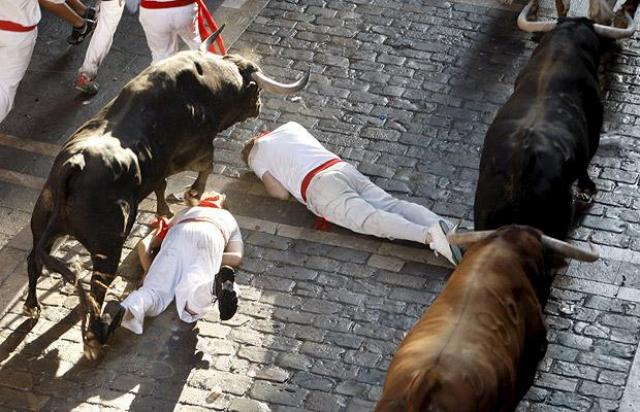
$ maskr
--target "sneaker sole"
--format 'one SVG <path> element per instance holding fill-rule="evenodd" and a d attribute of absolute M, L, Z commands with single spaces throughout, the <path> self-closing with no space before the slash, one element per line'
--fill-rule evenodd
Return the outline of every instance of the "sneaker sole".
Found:
<path fill-rule="evenodd" d="M 218 298 L 218 306 L 221 320 L 228 320 L 232 318 L 235 314 L 237 310 L 238 304 L 238 300 L 237 293 L 233 290 L 229 290 L 223 289 L 221 294 Z"/>

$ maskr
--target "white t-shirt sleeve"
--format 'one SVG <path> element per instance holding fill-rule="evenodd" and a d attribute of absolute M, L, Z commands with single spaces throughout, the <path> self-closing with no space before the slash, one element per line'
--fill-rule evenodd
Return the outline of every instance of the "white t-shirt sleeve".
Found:
<path fill-rule="evenodd" d="M 232 222 L 233 224 L 231 228 L 228 243 L 235 242 L 242 242 L 242 235 L 239 227 L 235 218 L 231 217 Z"/>

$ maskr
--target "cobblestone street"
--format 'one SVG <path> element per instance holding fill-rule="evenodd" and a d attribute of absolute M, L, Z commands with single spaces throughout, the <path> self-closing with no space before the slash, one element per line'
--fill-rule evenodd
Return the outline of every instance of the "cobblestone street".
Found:
<path fill-rule="evenodd" d="M 215 138 L 215 170 L 207 186 L 228 193 L 231 212 L 237 215 L 247 246 L 238 281 L 241 287 L 239 315 L 222 323 L 215 310 L 194 325 L 179 321 L 173 304 L 159 317 L 147 320 L 142 337 L 120 329 L 100 361 L 83 360 L 77 297 L 70 285 L 64 287 L 58 275 L 43 275 L 37 288 L 43 314 L 34 326 L 22 313 L 26 282 L 26 256 L 31 247 L 28 216 L 53 157 L 34 157 L 30 167 L 7 166 L 20 150 L 0 148 L 0 179 L 7 188 L 1 196 L 0 316 L 0 410 L 80 411 L 85 410 L 208 410 L 293 412 L 300 411 L 352 412 L 372 411 L 382 390 L 386 369 L 401 339 L 440 292 L 452 268 L 421 245 L 365 237 L 334 226 L 329 232 L 312 230 L 314 218 L 300 203 L 268 199 L 258 179 L 247 170 L 239 154 L 245 140 L 261 131 L 294 120 L 309 128 L 319 140 L 395 196 L 420 203 L 470 229 L 481 144 L 495 113 L 511 94 L 516 76 L 536 44 L 514 24 L 523 1 L 506 6 L 495 0 L 427 1 L 373 0 L 272 0 L 256 5 L 256 15 L 229 50 L 255 59 L 269 76 L 291 80 L 310 70 L 310 84 L 295 98 L 263 94 L 262 113 Z M 556 277 L 545 311 L 549 345 L 532 387 L 517 411 L 640 411 L 640 360 L 634 361 L 640 339 L 640 45 L 636 37 L 622 41 L 607 74 L 609 83 L 605 98 L 605 123 L 601 144 L 589 170 L 599 189 L 594 205 L 572 233 L 573 244 L 595 243 L 603 258 L 593 264 L 573 262 Z M 119 87 L 149 63 L 148 49 L 128 49 L 127 37 L 145 42 L 134 16 L 124 18 L 102 81 L 111 83 L 91 104 L 75 103 L 79 111 L 49 133 L 25 115 L 39 93 L 50 100 L 49 117 L 59 109 L 52 97 L 63 93 L 69 82 L 54 74 L 60 92 L 27 84 L 19 88 L 17 108 L 0 127 L 0 137 L 29 138 L 35 148 L 54 151 L 70 133 L 116 94 Z M 133 249 L 154 218 L 155 200 L 147 199 L 123 255 L 123 265 L 107 299 L 120 299 L 137 286 L 140 269 Z M 55 254 L 89 267 L 89 257 L 79 245 L 66 241 Z M 187 172 L 172 179 L 168 192 L 180 192 L 196 175 Z M 40 36 L 36 54 L 56 31 L 51 30 Z M 18 172 L 25 184 L 7 183 Z"/>

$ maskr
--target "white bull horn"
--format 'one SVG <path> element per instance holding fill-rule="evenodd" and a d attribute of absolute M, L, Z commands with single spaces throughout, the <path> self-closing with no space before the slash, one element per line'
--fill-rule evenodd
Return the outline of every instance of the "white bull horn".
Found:
<path fill-rule="evenodd" d="M 222 24 L 219 28 L 202 42 L 200 46 L 199 50 L 203 52 L 208 52 L 208 51 L 210 47 L 217 39 L 217 38 L 224 28 L 226 24 Z"/>
<path fill-rule="evenodd" d="M 495 232 L 495 230 L 483 230 L 485 231 L 480 231 L 458 232 L 452 231 L 447 234 L 447 238 L 450 243 L 456 245 L 462 245 L 475 243 L 482 240 L 486 238 Z"/>
<path fill-rule="evenodd" d="M 277 94 L 291 95 L 296 93 L 305 87 L 309 79 L 310 73 L 308 72 L 295 82 L 287 84 L 276 81 L 272 79 L 260 72 L 255 72 L 251 74 L 253 79 L 261 89 Z"/>
<path fill-rule="evenodd" d="M 527 17 L 533 5 L 534 1 L 532 0 L 522 10 L 518 17 L 517 22 L 518 27 L 522 30 L 526 32 L 547 32 L 552 30 L 556 27 L 557 23 L 556 21 L 538 21 L 534 22 L 527 19 Z"/>
<path fill-rule="evenodd" d="M 636 30 L 634 19 L 628 14 L 630 13 L 625 12 L 625 18 L 627 22 L 627 27 L 623 29 L 614 27 L 606 26 L 595 23 L 593 24 L 594 29 L 600 36 L 613 39 L 619 39 L 632 36 Z"/>
<path fill-rule="evenodd" d="M 589 244 L 591 249 L 590 251 L 585 250 L 560 240 L 545 235 L 541 235 L 541 243 L 548 248 L 564 256 L 578 260 L 592 262 L 599 259 L 599 254 L 591 244 Z"/>

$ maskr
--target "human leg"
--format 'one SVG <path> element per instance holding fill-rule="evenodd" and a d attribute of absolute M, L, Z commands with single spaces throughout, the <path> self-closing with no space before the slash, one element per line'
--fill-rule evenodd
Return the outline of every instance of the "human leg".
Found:
<path fill-rule="evenodd" d="M 0 31 L 0 54 L 3 60 L 3 68 L 0 72 L 0 122 L 2 122 L 12 108 L 18 86 L 28 68 L 36 41 L 37 35 L 37 28 L 32 31 L 24 33 L 4 31 Z"/>
<path fill-rule="evenodd" d="M 88 47 L 83 64 L 79 70 L 79 75 L 75 83 L 76 88 L 87 94 L 95 94 L 98 90 L 98 86 L 95 82 L 95 78 L 97 74 L 98 68 L 108 53 L 112 44 L 114 35 L 121 18 L 125 3 L 118 0 L 103 0 L 100 4 L 96 28 Z"/>
<path fill-rule="evenodd" d="M 357 188 L 358 193 L 369 203 L 375 207 L 386 211 L 399 214 L 411 222 L 427 227 L 431 227 L 441 220 L 447 220 L 423 206 L 412 202 L 398 199 L 394 197 L 370 181 L 370 179 L 363 175 L 353 167 L 349 165 L 349 167 L 344 168 L 342 172 L 349 175 L 349 177 Z"/>
<path fill-rule="evenodd" d="M 139 20 L 144 30 L 147 43 L 152 55 L 152 63 L 159 61 L 172 55 L 178 51 L 178 46 L 177 35 L 173 30 L 169 23 L 171 19 L 171 9 L 152 9 L 140 8 Z"/>
<path fill-rule="evenodd" d="M 174 16 L 174 27 L 175 25 L 177 35 L 185 42 L 190 49 L 194 50 L 200 48 L 201 40 L 199 32 L 197 28 L 197 6 L 189 5 L 180 8 L 176 8 L 176 13 Z"/>
<path fill-rule="evenodd" d="M 173 300 L 175 287 L 179 272 L 178 261 L 177 255 L 178 251 L 166 244 L 160 251 L 154 260 L 145 278 L 142 286 L 128 295 L 126 299 L 122 301 L 121 305 L 127 310 L 122 321 L 121 326 L 126 328 L 137 334 L 143 333 L 143 324 L 145 316 L 156 316 L 163 312 Z"/>
<path fill-rule="evenodd" d="M 385 238 L 409 240 L 424 243 L 429 228 L 412 222 L 398 214 L 378 209 L 364 199 L 355 189 L 348 177 L 340 172 L 331 170 L 317 175 L 312 181 L 307 190 L 307 201 L 309 209 L 317 215 L 323 217 L 329 221 L 359 233 L 367 234 Z"/>

